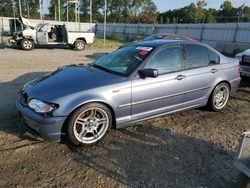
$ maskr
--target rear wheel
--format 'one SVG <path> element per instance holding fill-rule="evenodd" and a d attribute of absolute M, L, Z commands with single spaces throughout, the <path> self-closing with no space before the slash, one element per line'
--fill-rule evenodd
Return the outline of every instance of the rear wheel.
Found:
<path fill-rule="evenodd" d="M 24 50 L 32 50 L 34 48 L 34 44 L 33 40 L 27 39 L 22 39 L 22 41 L 20 43 L 21 48 Z"/>
<path fill-rule="evenodd" d="M 85 45 L 86 45 L 84 41 L 82 40 L 76 40 L 74 44 L 74 49 L 80 51 L 80 50 L 84 50 L 85 49 Z"/>
<path fill-rule="evenodd" d="M 228 84 L 226 83 L 219 83 L 215 88 L 209 99 L 207 106 L 211 109 L 215 111 L 218 111 L 224 108 L 228 101 L 230 93 L 230 89 Z"/>
<path fill-rule="evenodd" d="M 85 145 L 92 145 L 102 140 L 110 128 L 112 124 L 112 115 L 109 109 L 109 108 L 102 104 L 96 103 L 91 103 L 83 106 L 77 109 L 72 115 L 69 120 L 67 128 L 67 134 L 68 138 L 72 144 L 76 146 Z"/>

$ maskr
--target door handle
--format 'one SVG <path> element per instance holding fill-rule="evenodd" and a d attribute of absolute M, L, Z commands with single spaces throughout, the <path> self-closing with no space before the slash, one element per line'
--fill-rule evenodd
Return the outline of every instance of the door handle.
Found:
<path fill-rule="evenodd" d="M 185 78 L 187 76 L 183 75 L 179 75 L 174 79 L 178 80 L 181 80 Z"/>
<path fill-rule="evenodd" d="M 212 73 L 216 73 L 218 70 L 214 68 L 213 69 L 212 68 L 210 72 Z"/>

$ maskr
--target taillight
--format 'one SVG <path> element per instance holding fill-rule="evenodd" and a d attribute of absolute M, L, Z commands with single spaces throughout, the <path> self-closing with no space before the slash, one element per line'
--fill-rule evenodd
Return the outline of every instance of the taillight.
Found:
<path fill-rule="evenodd" d="M 240 65 L 237 69 L 239 76 L 241 72 L 240 67 Z"/>

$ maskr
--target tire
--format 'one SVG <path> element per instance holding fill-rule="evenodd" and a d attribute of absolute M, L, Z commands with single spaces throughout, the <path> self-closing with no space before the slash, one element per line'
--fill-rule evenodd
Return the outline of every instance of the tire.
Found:
<path fill-rule="evenodd" d="M 21 48 L 24 50 L 32 50 L 34 47 L 34 41 L 29 39 L 22 39 L 22 41 L 20 43 Z"/>
<path fill-rule="evenodd" d="M 74 49 L 78 51 L 84 50 L 86 45 L 86 43 L 82 40 L 76 40 L 74 44 Z"/>
<path fill-rule="evenodd" d="M 70 116 L 66 130 L 66 133 L 67 137 L 71 144 L 75 146 L 90 146 L 96 144 L 102 140 L 110 129 L 112 125 L 113 121 L 112 120 L 112 114 L 109 108 L 106 106 L 102 104 L 98 103 L 91 103 L 84 105 L 75 110 L 71 116 Z"/>
<path fill-rule="evenodd" d="M 238 188 L 250 188 L 250 178 L 243 173 L 241 172 L 238 177 L 237 179 L 236 186 Z"/>
<path fill-rule="evenodd" d="M 227 103 L 229 98 L 230 92 L 230 88 L 228 84 L 223 82 L 223 83 L 218 84 L 213 91 L 210 97 L 209 98 L 207 105 L 208 108 L 214 111 L 219 111 L 223 109 Z M 223 93 L 225 94 L 222 94 Z"/>

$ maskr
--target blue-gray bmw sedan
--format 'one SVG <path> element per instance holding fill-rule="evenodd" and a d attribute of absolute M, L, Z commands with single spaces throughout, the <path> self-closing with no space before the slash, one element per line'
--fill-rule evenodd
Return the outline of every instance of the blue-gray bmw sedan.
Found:
<path fill-rule="evenodd" d="M 66 67 L 60 68 L 56 71 L 35 80 L 25 85 L 18 96 L 17 104 L 23 124 L 31 131 L 50 141 L 60 141 L 63 134 L 66 135 L 69 141 L 75 145 L 91 145 L 103 139 L 111 127 L 120 128 L 135 122 L 160 116 L 179 111 L 206 106 L 215 111 L 223 109 L 227 103 L 230 93 L 235 91 L 238 87 L 240 82 L 240 73 L 238 60 L 226 57 L 207 45 L 192 41 L 168 40 L 156 40 L 135 43 L 121 48 L 111 53 L 100 58 L 92 64 L 86 65 L 71 65 Z"/>

